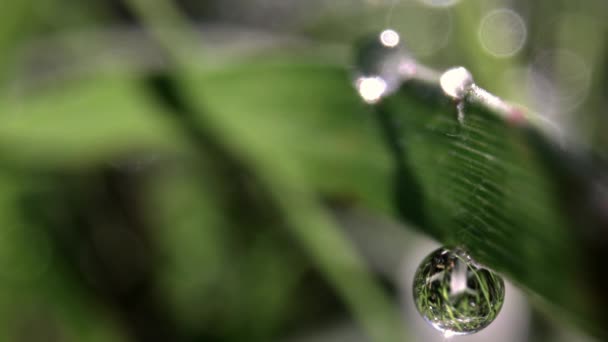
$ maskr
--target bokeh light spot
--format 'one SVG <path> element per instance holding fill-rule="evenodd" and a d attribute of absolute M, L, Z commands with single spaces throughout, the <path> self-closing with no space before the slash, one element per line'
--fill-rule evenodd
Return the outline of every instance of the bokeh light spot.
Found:
<path fill-rule="evenodd" d="M 554 119 L 567 114 L 577 108 L 587 97 L 591 83 L 591 69 L 587 61 L 574 51 L 561 49 L 542 51 L 530 66 L 527 84 L 539 112 Z"/>
<path fill-rule="evenodd" d="M 357 80 L 357 88 L 360 95 L 365 102 L 372 104 L 378 102 L 387 90 L 387 84 L 382 78 L 378 77 L 363 77 Z"/>
<path fill-rule="evenodd" d="M 389 47 L 396 47 L 399 43 L 400 39 L 399 35 L 396 31 L 389 29 L 385 29 L 387 30 L 382 31 L 380 35 L 380 40 L 384 46 Z"/>
<path fill-rule="evenodd" d="M 490 12 L 484 16 L 480 23 L 478 34 L 480 42 L 484 50 L 489 54 L 495 57 L 502 58 L 511 57 L 521 50 L 525 43 L 527 38 L 527 29 L 524 21 L 519 14 L 510 9 L 497 9 Z"/>

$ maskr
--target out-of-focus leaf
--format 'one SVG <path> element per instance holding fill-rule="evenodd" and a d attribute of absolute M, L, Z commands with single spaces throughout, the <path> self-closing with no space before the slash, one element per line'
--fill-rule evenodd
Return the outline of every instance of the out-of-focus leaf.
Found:
<path fill-rule="evenodd" d="M 8 60 L 15 57 L 12 54 L 22 35 L 29 31 L 30 26 L 28 20 L 23 20 L 32 14 L 33 2 L 28 0 L 24 1 L 5 3 L 2 12 L 0 12 L 0 63 L 2 63 L 2 68 L 0 68 L 0 78 L 4 77 L 7 70 L 4 70 L 4 65 L 9 65 Z"/>
<path fill-rule="evenodd" d="M 33 224 L 36 218 L 31 218 L 29 192 L 43 190 L 48 187 L 45 180 L 3 171 L 0 174 L 0 186 L 3 190 L 0 194 L 0 279 L 0 317 L 5 323 L 0 329 L 0 339 L 8 341 L 20 340 L 27 341 L 50 339 L 70 341 L 125 341 L 126 336 L 119 326 L 101 307 L 91 311 L 91 306 L 97 305 L 96 300 L 82 290 L 77 280 L 66 275 L 65 265 L 61 257 L 62 252 L 53 243 L 49 232 L 39 225 Z"/>
<path fill-rule="evenodd" d="M 138 86 L 134 77 L 113 75 L 113 77 L 104 76 L 78 80 L 57 85 L 52 89 L 39 90 L 33 95 L 22 97 L 8 97 L 1 102 L 3 108 L 0 129 L 0 148 L 3 152 L 3 158 L 18 163 L 42 166 L 92 163 L 117 154 L 145 150 L 177 151 L 186 149 L 162 111 L 149 102 L 144 92 Z"/>
<path fill-rule="evenodd" d="M 318 262 L 332 274 L 332 280 L 339 288 L 346 289 L 350 304 L 355 303 L 357 313 L 378 338 L 392 340 L 401 333 L 401 325 L 357 258 L 355 253 L 333 225 L 329 216 L 319 204 L 320 194 L 349 202 L 370 198 L 370 203 L 388 210 L 390 206 L 386 199 L 385 175 L 390 171 L 389 161 L 379 141 L 373 137 L 374 119 L 351 94 L 347 76 L 334 68 L 317 70 L 312 66 L 294 67 L 286 66 L 283 71 L 270 68 L 274 76 L 265 79 L 274 85 L 275 97 L 265 99 L 254 93 L 241 103 L 261 114 L 260 121 L 254 120 L 241 109 L 227 123 L 242 132 L 234 132 L 236 145 L 246 144 L 251 147 L 235 153 L 247 163 L 256 155 L 253 171 L 267 187 L 272 184 L 273 201 L 279 202 L 287 217 L 285 225 L 296 228 L 299 236 L 309 240 L 305 244 L 313 247 Z M 160 109 L 150 96 L 144 97 L 143 88 L 133 87 L 134 81 L 141 80 L 128 75 L 108 74 L 104 77 L 81 78 L 76 82 L 67 82 L 57 89 L 42 89 L 29 96 L 6 100 L 7 114 L 0 144 L 5 159 L 23 166 L 62 169 L 87 168 L 115 156 L 148 150 L 192 156 L 191 146 L 182 143 L 173 130 L 174 122 L 169 120 L 170 114 Z M 204 75 L 201 89 L 206 89 L 206 81 L 216 77 L 215 100 L 228 99 L 226 112 L 214 112 L 228 119 L 225 115 L 233 115 L 230 99 L 238 83 L 258 89 L 253 78 L 241 83 L 240 74 L 247 76 L 247 68 L 229 69 L 225 76 L 234 75 L 226 79 L 215 71 Z M 302 100 L 299 83 L 306 86 L 313 97 L 333 91 L 332 84 L 341 87 L 337 97 L 310 101 Z M 257 260 L 253 265 L 272 257 L 260 246 L 259 254 L 249 256 Z M 177 290 L 177 298 L 190 298 L 186 291 Z M 370 163 L 360 162 L 363 155 L 370 156 Z M 82 198 L 75 203 L 86 203 L 97 200 Z M 272 156 L 277 159 L 265 159 L 260 163 L 259 156 Z M 335 111 L 341 115 L 339 119 L 327 114 Z M 241 298 L 246 301 L 256 296 L 247 295 Z M 276 266 L 282 269 L 292 267 L 288 264 Z M 274 310 L 285 304 L 278 301 Z M 91 211 L 85 207 L 75 211 Z M 339 258 L 331 255 L 339 250 Z M 216 181 L 204 178 L 203 183 Z M 224 211 L 219 216 L 231 215 Z M 178 261 L 185 258 L 175 255 Z M 268 296 L 260 293 L 259 299 Z M 359 117 L 351 116 L 358 111 Z M 250 103 L 258 99 L 262 102 Z"/>
<path fill-rule="evenodd" d="M 262 154 L 271 151 L 275 160 L 289 162 L 304 176 L 311 187 L 322 194 L 335 195 L 347 200 L 363 200 L 369 205 L 386 210 L 393 210 L 389 200 L 391 191 L 390 186 L 391 162 L 378 136 L 378 126 L 372 112 L 365 108 L 353 94 L 349 76 L 344 70 L 330 66 L 296 63 L 284 61 L 245 64 L 206 73 L 201 82 L 203 104 L 218 118 L 216 122 L 226 129 L 225 134 L 233 136 L 239 141 L 247 142 L 248 148 Z"/>
<path fill-rule="evenodd" d="M 186 84 L 193 86 L 191 76 L 180 78 L 180 82 L 161 77 L 154 80 L 153 86 L 154 94 L 174 109 L 177 120 L 181 122 L 185 133 L 200 150 L 212 145 L 212 151 L 224 155 L 231 164 L 243 169 L 258 183 L 262 186 L 269 197 L 270 204 L 274 207 L 302 248 L 337 291 L 374 340 L 391 341 L 403 340 L 404 332 L 393 304 L 389 303 L 378 284 L 374 281 L 351 244 L 336 227 L 332 219 L 320 204 L 315 188 L 299 161 L 283 153 L 281 144 L 260 143 L 259 139 L 248 131 L 238 132 L 231 131 L 236 127 L 225 120 L 227 114 L 207 106 L 207 99 L 203 95 L 203 104 L 199 103 L 201 97 L 199 93 L 188 92 L 199 87 L 190 88 L 186 91 L 187 97 L 177 91 Z M 239 115 L 247 112 L 233 113 Z M 200 125 L 204 127 L 192 127 Z"/>
<path fill-rule="evenodd" d="M 145 197 L 157 227 L 159 247 L 166 260 L 160 264 L 159 289 L 169 300 L 172 313 L 180 323 L 183 330 L 192 336 L 223 336 L 232 339 L 272 340 L 287 332 L 285 326 L 289 324 L 297 326 L 299 318 L 303 317 L 309 307 L 298 299 L 303 293 L 301 285 L 304 275 L 312 269 L 299 247 L 284 229 L 284 223 L 256 186 L 245 178 L 239 179 L 230 174 L 217 173 L 219 160 L 214 163 L 205 163 L 205 167 L 192 167 L 191 163 L 166 168 L 149 179 Z"/>

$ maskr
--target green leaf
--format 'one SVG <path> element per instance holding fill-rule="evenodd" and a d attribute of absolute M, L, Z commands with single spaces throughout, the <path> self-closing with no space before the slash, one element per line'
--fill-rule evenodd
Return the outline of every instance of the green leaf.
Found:
<path fill-rule="evenodd" d="M 410 84 L 384 103 L 378 110 L 402 180 L 397 182 L 398 202 L 403 218 L 414 223 L 422 230 L 448 245 L 463 246 L 479 260 L 507 276 L 511 280 L 548 302 L 556 312 L 566 311 L 575 320 L 599 336 L 606 336 L 605 318 L 598 303 L 605 303 L 607 298 L 601 289 L 605 288 L 605 280 L 596 274 L 602 262 L 598 257 L 606 244 L 605 240 L 596 238 L 606 226 L 605 218 L 598 216 L 597 205 L 604 200 L 598 189 L 602 187 L 593 165 L 571 150 L 567 151 L 528 124 L 505 122 L 496 114 L 467 103 L 464 124 L 458 122 L 454 104 L 442 99 L 435 89 L 425 90 L 421 96 L 418 84 Z M 571 202 L 571 196 L 577 196 L 578 202 Z"/>
<path fill-rule="evenodd" d="M 3 158 L 14 163 L 38 166 L 65 166 L 69 164 L 78 165 L 95 163 L 121 153 L 138 152 L 149 150 L 172 151 L 185 150 L 183 142 L 172 128 L 170 122 L 162 111 L 149 102 L 146 94 L 139 86 L 138 79 L 129 74 L 79 78 L 57 85 L 52 89 L 45 88 L 25 97 L 5 97 L 2 102 L 3 112 L 0 128 L 0 148 L 3 152 Z"/>
<path fill-rule="evenodd" d="M 541 298 L 558 312 L 568 312 L 569 316 L 598 336 L 607 336 L 599 302 L 605 302 L 604 280 L 596 275 L 601 266 L 602 239 L 588 238 L 606 226 L 592 206 L 597 205 L 593 185 L 596 180 L 586 161 L 572 151 L 566 151 L 531 126 L 503 121 L 498 115 L 468 104 L 464 125 L 457 122 L 455 106 L 435 89 L 425 89 L 424 85 L 410 85 L 378 107 L 377 118 L 383 128 L 383 135 L 392 154 L 396 179 L 394 183 L 382 160 L 374 160 L 376 142 L 363 138 L 350 140 L 351 148 L 358 150 L 356 158 L 373 172 L 358 174 L 349 162 L 349 170 L 338 169 L 326 161 L 348 162 L 349 158 L 342 153 L 341 137 L 350 135 L 349 128 L 370 134 L 364 112 L 354 102 L 354 91 L 344 86 L 349 83 L 348 74 L 324 65 L 247 65 L 236 72 L 220 72 L 205 78 L 204 101 L 218 117 L 226 136 L 234 137 L 244 155 L 264 154 L 280 160 L 289 160 L 305 174 L 317 190 L 328 190 L 324 184 L 339 184 L 336 180 L 343 176 L 344 187 L 330 190 L 355 193 L 363 204 L 381 209 L 374 204 L 381 195 L 389 202 L 394 196 L 360 187 L 361 182 L 377 184 L 374 175 L 382 175 L 382 180 L 396 191 L 397 205 L 404 220 L 446 244 L 463 246 L 478 259 Z M 326 137 L 324 130 L 306 127 L 307 122 L 320 118 L 319 127 L 334 128 Z M 569 196 L 578 191 L 583 203 L 569 203 Z M 316 169 L 325 170 L 324 179 L 312 176 Z M 303 149 L 316 146 L 309 151 Z"/>
<path fill-rule="evenodd" d="M 336 67 L 293 62 L 288 61 L 245 63 L 224 69 L 205 73 L 200 83 L 202 102 L 225 131 L 223 135 L 234 137 L 243 153 L 272 154 L 277 163 L 286 162 L 299 169 L 305 178 L 305 182 L 317 192 L 351 201 L 364 200 L 367 204 L 385 211 L 391 211 L 393 207 L 387 200 L 390 196 L 390 183 L 386 181 L 391 172 L 391 162 L 381 141 L 377 137 L 378 126 L 374 116 L 353 93 L 348 74 Z"/>
<path fill-rule="evenodd" d="M 53 243 L 50 231 L 41 226 L 30 210 L 34 204 L 31 195 L 33 191 L 43 191 L 49 188 L 48 179 L 29 175 L 7 172 L 4 167 L 0 173 L 0 263 L 0 319 L 7 323 L 0 328 L 0 339 L 8 341 L 13 340 L 36 340 L 52 338 L 60 338 L 66 341 L 127 341 L 125 333 L 113 317 L 109 315 L 106 309 L 101 307 L 91 310 L 91 306 L 96 300 L 84 291 L 78 280 L 66 275 L 66 265 L 61 256 L 63 251 Z"/>

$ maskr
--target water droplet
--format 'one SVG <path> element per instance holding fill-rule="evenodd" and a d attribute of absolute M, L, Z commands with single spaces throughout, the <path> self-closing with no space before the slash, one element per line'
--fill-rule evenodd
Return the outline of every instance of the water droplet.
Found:
<path fill-rule="evenodd" d="M 466 68 L 462 67 L 456 67 L 448 70 L 441 75 L 440 80 L 440 84 L 445 94 L 456 100 L 463 100 L 464 98 L 474 85 L 474 81 L 472 75 Z"/>
<path fill-rule="evenodd" d="M 387 29 L 371 39 L 365 40 L 359 49 L 356 58 L 356 69 L 355 85 L 363 100 L 371 104 L 376 103 L 384 97 L 396 91 L 412 69 L 411 65 L 412 61 L 410 55 L 402 45 L 399 35 L 395 30 Z"/>
<path fill-rule="evenodd" d="M 423 260 L 415 274 L 413 289 L 416 308 L 426 321 L 446 336 L 463 335 L 474 333 L 488 326 L 497 316 L 504 301 L 505 287 L 502 278 L 491 271 L 480 266 L 462 249 L 438 248 Z"/>
<path fill-rule="evenodd" d="M 399 34 L 395 31 L 391 29 L 387 29 L 383 31 L 382 31 L 380 35 L 380 39 L 383 45 L 390 48 L 396 47 L 399 44 L 400 38 Z"/>
<path fill-rule="evenodd" d="M 378 77 L 361 77 L 356 80 L 356 85 L 360 95 L 366 102 L 372 104 L 378 102 L 382 97 L 385 93 L 387 89 L 387 84 L 382 78 Z"/>

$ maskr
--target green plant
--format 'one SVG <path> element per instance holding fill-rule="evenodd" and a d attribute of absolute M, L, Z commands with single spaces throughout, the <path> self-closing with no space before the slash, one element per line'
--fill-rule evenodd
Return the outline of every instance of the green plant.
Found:
<path fill-rule="evenodd" d="M 0 317 L 20 327 L 39 321 L 41 334 L 55 333 L 71 340 L 270 340 L 310 317 L 335 307 L 321 298 L 338 296 L 375 341 L 400 340 L 405 334 L 394 299 L 387 294 L 337 223 L 332 207 L 363 207 L 377 214 L 394 217 L 444 243 L 466 247 L 474 257 L 529 292 L 544 307 L 567 316 L 600 338 L 606 337 L 606 318 L 602 313 L 608 287 L 601 274 L 606 218 L 601 209 L 605 201 L 604 166 L 577 146 L 561 143 L 538 128 L 540 120 L 530 113 L 525 121 L 512 122 L 479 104 L 465 103 L 465 121 L 459 123 L 455 105 L 435 83 L 406 82 L 400 90 L 374 107 L 363 104 L 352 84 L 352 73 L 343 60 L 329 62 L 322 48 L 303 51 L 269 51 L 206 64 L 219 50 L 205 49 L 205 35 L 202 44 L 167 1 L 131 1 L 138 19 L 149 34 L 140 40 L 162 61 L 146 66 L 144 52 L 129 58 L 108 58 L 107 64 L 90 62 L 103 47 L 104 34 L 60 39 L 58 44 L 75 55 L 59 78 L 44 79 L 37 73 L 23 85 L 4 86 L 0 95 L 3 115 L 0 120 L 2 238 L 0 260 L 4 262 Z M 6 13 L 20 19 L 1 29 L 2 60 L 13 61 L 3 72 L 6 79 L 29 72 L 32 64 L 16 59 L 13 48 L 28 31 L 11 25 L 26 25 L 32 3 L 24 1 Z M 9 340 L 28 328 L 6 328 L 0 335 Z M 41 18 L 40 28 L 32 24 L 29 30 L 41 30 L 53 21 Z M 100 49 L 91 51 L 89 41 Z"/>

